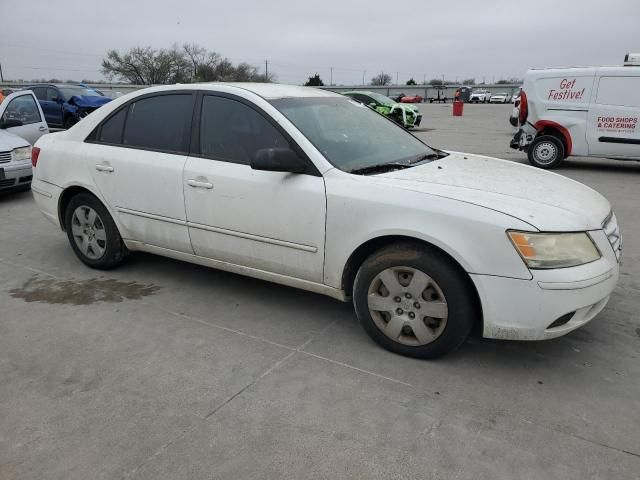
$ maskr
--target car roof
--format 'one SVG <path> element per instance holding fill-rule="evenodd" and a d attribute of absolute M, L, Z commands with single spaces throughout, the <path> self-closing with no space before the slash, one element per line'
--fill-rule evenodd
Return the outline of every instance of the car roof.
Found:
<path fill-rule="evenodd" d="M 225 87 L 226 92 L 230 88 L 248 91 L 257 95 L 267 100 L 286 98 L 307 98 L 311 97 L 330 98 L 340 98 L 343 96 L 333 92 L 308 87 L 268 83 L 232 82 L 211 82 L 206 83 L 172 84 L 168 85 L 154 86 L 144 88 L 144 93 L 149 93 L 176 90 L 202 90 L 219 91 L 221 87 Z"/>
<path fill-rule="evenodd" d="M 298 97 L 298 98 L 311 97 L 341 97 L 341 95 L 332 92 L 310 87 L 270 83 L 239 82 L 227 83 L 215 83 L 210 83 L 188 84 L 193 88 L 207 90 L 215 90 L 217 86 L 226 86 L 233 87 L 249 91 L 266 99 L 274 99 Z"/>

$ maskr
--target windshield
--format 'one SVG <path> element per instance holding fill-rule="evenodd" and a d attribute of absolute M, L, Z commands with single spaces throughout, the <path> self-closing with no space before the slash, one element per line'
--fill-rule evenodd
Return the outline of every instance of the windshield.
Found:
<path fill-rule="evenodd" d="M 391 106 L 395 105 L 396 102 L 395 102 L 391 99 L 385 96 L 378 93 L 373 92 L 365 94 L 375 100 L 377 102 L 383 105 L 387 106 Z"/>
<path fill-rule="evenodd" d="M 59 89 L 67 100 L 74 96 L 100 96 L 96 91 L 86 88 L 77 86 L 71 86 L 69 87 L 59 87 Z"/>
<path fill-rule="evenodd" d="M 287 117 L 334 166 L 344 171 L 352 171 L 388 163 L 411 163 L 429 156 L 438 156 L 435 151 L 394 123 L 365 106 L 347 98 L 287 98 L 270 101 L 274 106 Z"/>

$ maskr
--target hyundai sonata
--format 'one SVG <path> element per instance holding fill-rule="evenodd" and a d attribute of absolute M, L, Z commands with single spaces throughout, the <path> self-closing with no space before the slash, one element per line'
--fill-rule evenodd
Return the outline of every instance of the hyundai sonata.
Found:
<path fill-rule="evenodd" d="M 471 332 L 498 339 L 538 340 L 558 337 L 588 322 L 603 309 L 618 279 L 621 240 L 616 218 L 608 201 L 592 189 L 556 174 L 507 161 L 431 148 L 390 120 L 345 96 L 310 88 L 269 84 L 195 84 L 147 88 L 111 101 L 67 131 L 41 137 L 33 151 L 33 194 L 44 215 L 65 231 L 72 249 L 81 261 L 93 268 L 106 269 L 118 266 L 131 251 L 145 251 L 321 293 L 345 301 L 352 299 L 359 320 L 372 339 L 393 352 L 430 359 L 457 348 Z"/>

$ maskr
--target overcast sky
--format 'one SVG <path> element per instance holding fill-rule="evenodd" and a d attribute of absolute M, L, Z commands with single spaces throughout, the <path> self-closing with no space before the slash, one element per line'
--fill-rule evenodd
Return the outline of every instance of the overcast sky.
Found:
<path fill-rule="evenodd" d="M 88 2 L 84 0 L 0 0 L 4 4 L 0 37 L 0 60 L 5 79 L 59 78 L 63 79 L 103 79 L 100 70 L 101 59 L 108 49 L 126 50 L 133 46 L 169 47 L 174 43 L 197 43 L 236 62 L 245 61 L 264 69 L 264 60 L 269 58 L 269 69 L 276 73 L 281 83 L 300 83 L 317 71 L 328 84 L 332 65 L 334 84 L 359 84 L 383 70 L 404 83 L 410 76 L 420 82 L 424 77 L 453 80 L 474 77 L 479 81 L 522 76 L 528 67 L 575 65 L 621 65 L 625 52 L 640 52 L 640 0 L 539 0 L 527 2 L 508 0 L 475 0 L 395 2 L 372 0 L 365 1 L 243 0 L 111 0 L 107 2 Z"/>

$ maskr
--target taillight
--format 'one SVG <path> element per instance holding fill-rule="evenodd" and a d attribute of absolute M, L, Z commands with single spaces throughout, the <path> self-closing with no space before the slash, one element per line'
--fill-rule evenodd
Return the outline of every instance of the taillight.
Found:
<path fill-rule="evenodd" d="M 36 147 L 32 147 L 31 154 L 31 159 L 32 167 L 36 167 L 37 165 L 38 160 L 40 152 L 40 148 Z"/>
<path fill-rule="evenodd" d="M 519 120 L 520 125 L 524 125 L 528 117 L 528 100 L 525 91 L 522 91 L 520 95 L 520 101 Z"/>

